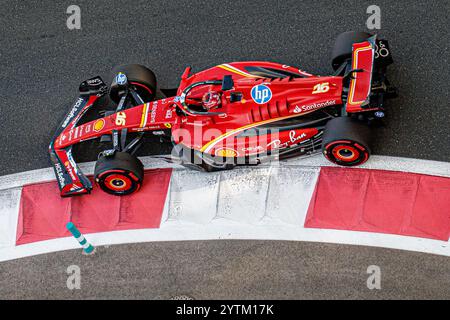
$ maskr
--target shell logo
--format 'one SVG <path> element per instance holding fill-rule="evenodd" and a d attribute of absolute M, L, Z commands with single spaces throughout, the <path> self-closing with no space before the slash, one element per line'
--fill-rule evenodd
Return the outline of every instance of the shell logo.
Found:
<path fill-rule="evenodd" d="M 105 125 L 105 121 L 104 119 L 101 119 L 97 120 L 94 124 L 94 131 L 97 132 L 101 131 L 104 127 Z"/>
<path fill-rule="evenodd" d="M 237 152 L 235 150 L 229 149 L 221 149 L 216 151 L 216 156 L 225 157 L 235 157 L 237 156 Z"/>

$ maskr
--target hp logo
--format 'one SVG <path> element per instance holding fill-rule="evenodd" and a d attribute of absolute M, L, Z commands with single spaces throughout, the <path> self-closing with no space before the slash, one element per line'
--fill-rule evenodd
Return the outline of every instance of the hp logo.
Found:
<path fill-rule="evenodd" d="M 268 87 L 264 85 L 257 85 L 252 88 L 251 93 L 252 99 L 258 104 L 262 104 L 266 103 L 270 101 L 272 97 L 272 93 L 269 87 Z"/>
<path fill-rule="evenodd" d="M 119 85 L 123 85 L 127 83 L 127 78 L 125 74 L 123 73 L 118 73 L 116 77 L 116 83 Z"/>

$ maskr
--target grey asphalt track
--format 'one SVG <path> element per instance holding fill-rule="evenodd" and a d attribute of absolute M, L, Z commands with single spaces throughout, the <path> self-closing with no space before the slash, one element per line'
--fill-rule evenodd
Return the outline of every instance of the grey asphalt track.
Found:
<path fill-rule="evenodd" d="M 0 264 L 0 298 L 23 299 L 93 299 L 97 298 L 112 299 L 170 299 L 177 296 L 188 296 L 195 299 L 418 299 L 449 299 L 450 273 L 449 259 L 444 257 L 377 248 L 291 242 L 247 241 L 212 241 L 208 242 L 185 242 L 141 244 L 100 247 L 94 256 L 83 256 L 80 249 L 21 259 Z M 381 273 L 381 290 L 368 290 L 367 285 L 367 268 L 372 265 L 380 266 Z M 68 277 L 67 268 L 72 265 L 80 266 L 81 288 L 77 290 L 69 290 L 66 285 Z"/>
<path fill-rule="evenodd" d="M 79 82 L 98 74 L 109 81 L 109 70 L 116 64 L 143 63 L 154 70 L 161 88 L 176 87 L 183 69 L 189 64 L 195 71 L 221 63 L 239 60 L 270 60 L 300 67 L 309 72 L 325 75 L 331 73 L 330 58 L 331 46 L 336 35 L 347 30 L 365 30 L 366 10 L 373 1 L 243 1 L 75 1 L 81 8 L 81 30 L 68 30 L 66 9 L 73 1 L 5 1 L 0 7 L 2 26 L 0 30 L 0 133 L 0 175 L 40 168 L 49 166 L 47 147 L 54 130 L 76 97 Z M 0 298 L 93 298 L 116 297 L 166 298 L 178 294 L 189 294 L 200 298 L 450 298 L 450 280 L 449 258 L 380 249 L 302 243 L 225 241 L 221 242 L 167 243 L 120 246 L 103 249 L 91 260 L 74 251 L 35 257 L 0 264 Z M 449 54 L 448 16 L 450 7 L 449 1 L 379 1 L 375 3 L 382 9 L 382 28 L 379 33 L 390 41 L 396 63 L 390 70 L 391 81 L 400 89 L 400 98 L 390 102 L 387 126 L 378 130 L 374 149 L 376 154 L 450 161 Z M 65 288 L 65 268 L 70 264 L 78 264 L 87 270 L 85 289 L 73 293 Z M 365 286 L 365 271 L 372 263 L 385 269 L 386 283 L 381 291 L 369 291 Z M 78 154 L 80 160 L 94 159 L 95 153 Z M 144 151 L 156 153 L 167 148 L 157 146 Z"/>

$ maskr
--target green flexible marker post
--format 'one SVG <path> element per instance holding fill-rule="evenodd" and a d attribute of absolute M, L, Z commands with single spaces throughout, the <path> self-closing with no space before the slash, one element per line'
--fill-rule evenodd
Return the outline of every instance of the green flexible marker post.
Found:
<path fill-rule="evenodd" d="M 67 223 L 66 227 L 71 233 L 79 243 L 82 246 L 84 253 L 89 254 L 93 254 L 95 249 L 90 243 L 89 244 L 85 238 L 72 222 L 68 222 L 70 223 Z"/>

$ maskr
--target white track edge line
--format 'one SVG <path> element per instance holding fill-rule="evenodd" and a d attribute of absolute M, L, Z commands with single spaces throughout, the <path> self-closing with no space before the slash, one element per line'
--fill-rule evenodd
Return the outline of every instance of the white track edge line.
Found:
<path fill-rule="evenodd" d="M 443 162 L 408 158 L 381 156 L 372 156 L 368 162 L 361 166 L 357 167 L 363 169 L 374 169 L 414 173 L 446 177 L 450 177 L 450 162 Z M 0 176 L 0 190 L 11 189 L 9 188 L 20 187 L 29 184 L 55 180 L 53 168 L 45 168 L 2 176 Z M 322 155 L 318 154 L 309 157 L 294 159 L 286 161 L 274 162 L 260 165 L 260 167 L 267 166 L 296 166 L 313 167 L 336 166 L 328 162 Z M 157 168 L 172 168 L 176 169 L 189 170 L 180 165 L 168 163 L 163 160 L 149 156 L 140 158 L 146 169 Z M 80 169 L 87 175 L 92 175 L 94 170 L 95 162 L 86 162 L 79 165 Z"/>
<path fill-rule="evenodd" d="M 362 246 L 401 250 L 445 256 L 450 257 L 450 243 L 442 241 L 387 234 L 325 229 L 311 229 L 282 225 L 276 227 L 272 225 L 266 226 L 244 225 L 233 224 L 200 226 L 184 225 L 175 222 L 169 223 L 159 229 L 147 229 L 116 231 L 90 234 L 86 234 L 86 238 L 92 245 L 97 246 L 128 244 L 136 243 L 155 242 L 229 240 L 258 240 L 297 241 L 319 243 L 325 243 Z M 49 240 L 8 248 L 1 248 L 0 261 L 4 261 L 36 255 L 72 249 L 81 249 L 75 239 L 69 237 L 58 239 Z"/>

